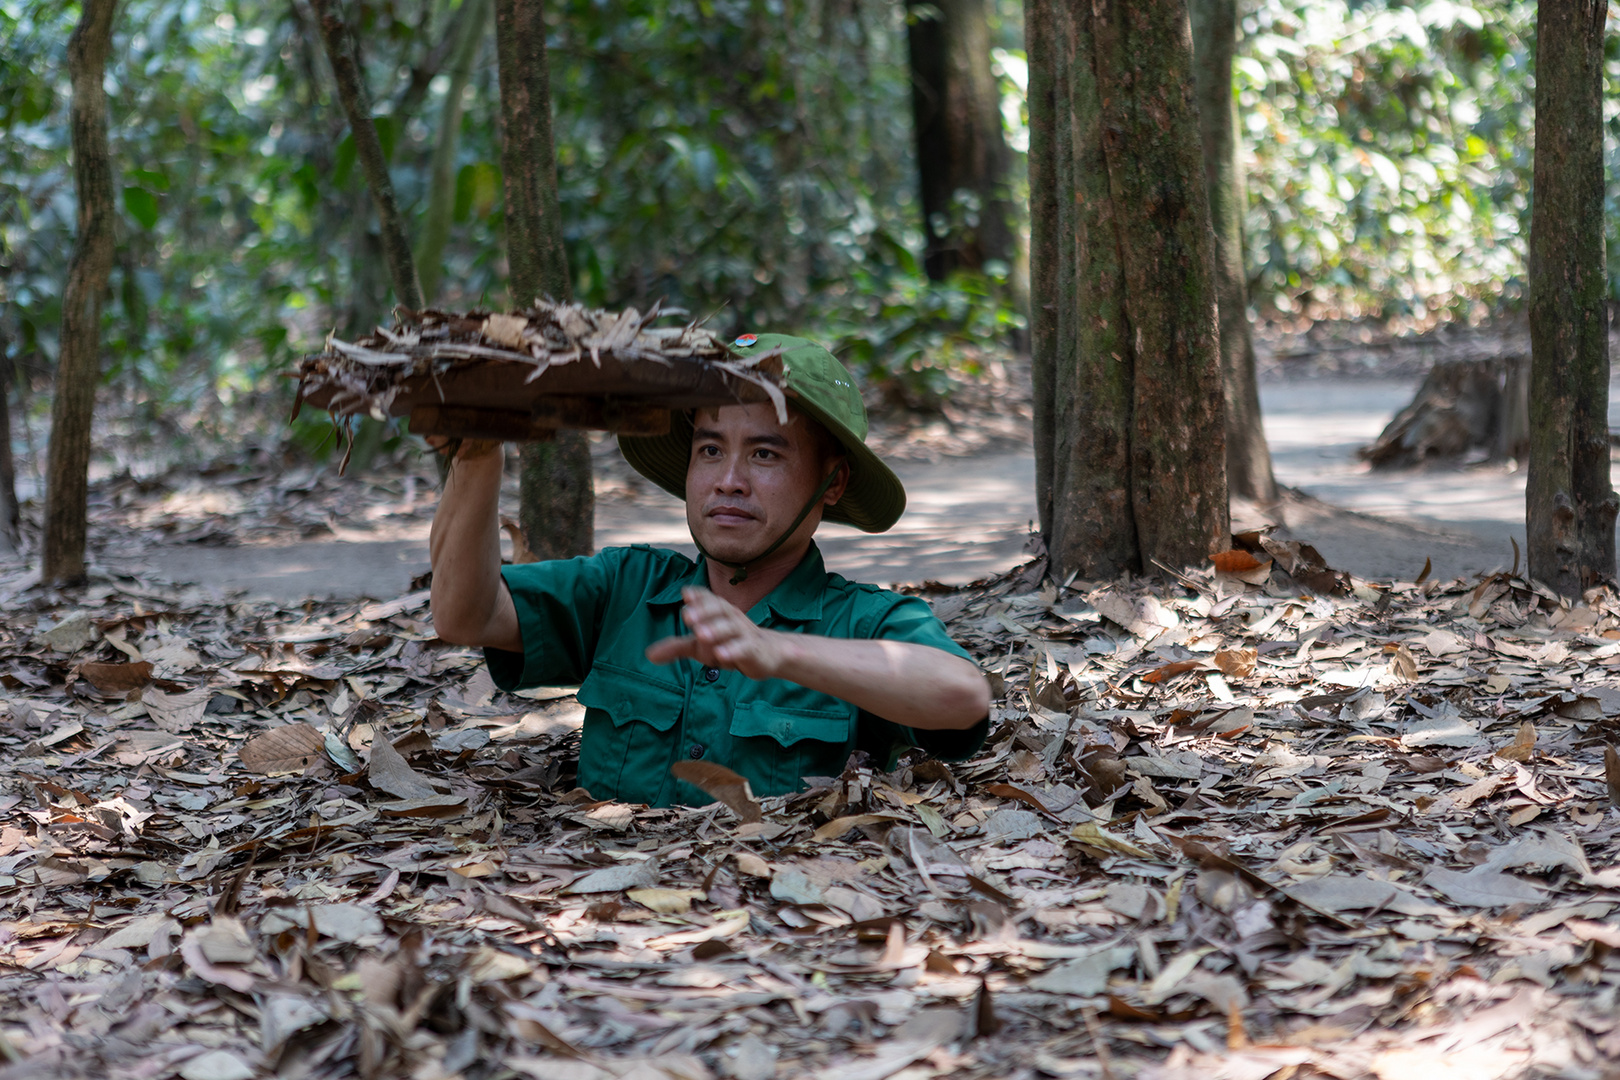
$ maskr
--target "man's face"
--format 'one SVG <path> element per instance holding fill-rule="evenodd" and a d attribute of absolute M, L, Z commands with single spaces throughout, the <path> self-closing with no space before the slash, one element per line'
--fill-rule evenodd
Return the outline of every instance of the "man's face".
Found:
<path fill-rule="evenodd" d="M 788 424 L 779 424 L 773 406 L 764 403 L 699 410 L 694 417 L 694 430 L 686 482 L 686 503 L 689 528 L 704 549 L 723 562 L 742 564 L 756 558 L 788 527 L 817 489 L 835 461 L 823 459 L 823 439 L 810 420 L 791 410 Z M 792 551 L 811 535 L 821 519 L 823 509 L 843 494 L 843 473 L 780 551 Z"/>

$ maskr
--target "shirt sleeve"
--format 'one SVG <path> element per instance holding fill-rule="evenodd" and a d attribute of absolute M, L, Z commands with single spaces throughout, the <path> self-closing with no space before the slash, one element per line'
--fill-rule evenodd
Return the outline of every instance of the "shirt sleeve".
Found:
<path fill-rule="evenodd" d="M 507 691 L 539 686 L 571 686 L 580 684 L 589 670 L 610 592 L 621 568 L 621 549 L 608 549 L 591 556 L 503 566 L 502 579 L 513 600 L 523 643 L 522 653 L 485 647 L 484 655 L 496 687 Z"/>
<path fill-rule="evenodd" d="M 896 753 L 910 747 L 920 748 L 943 760 L 961 760 L 977 751 L 986 738 L 989 727 L 988 715 L 967 729 L 919 729 L 893 723 L 863 711 L 861 716 L 862 748 L 891 763 Z M 943 624 L 926 602 L 917 597 L 885 593 L 893 602 L 865 636 L 876 639 L 898 640 L 939 649 L 977 664 L 966 650 L 950 637 Z"/>

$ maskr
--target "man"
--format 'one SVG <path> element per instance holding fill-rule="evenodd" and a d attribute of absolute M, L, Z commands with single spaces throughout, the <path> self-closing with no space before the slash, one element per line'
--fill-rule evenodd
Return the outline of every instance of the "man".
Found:
<path fill-rule="evenodd" d="M 906 497 L 899 480 L 865 444 L 866 412 L 848 371 L 823 348 L 801 338 L 762 334 L 738 339 L 738 348 L 782 348 L 790 417 L 783 425 L 769 403 L 674 413 L 668 436 L 620 438 L 624 457 L 644 476 L 686 501 L 688 525 L 701 556 L 696 564 L 678 553 L 642 546 L 604 550 L 591 557 L 501 567 L 497 507 L 503 460 L 498 443 L 462 447 L 452 467 L 431 529 L 432 609 L 436 631 L 448 642 L 482 646 L 498 686 L 575 685 L 585 708 L 578 782 L 595 797 L 656 805 L 708 803 L 707 794 L 670 776 L 670 766 L 682 759 L 712 760 L 739 772 L 761 797 L 799 790 L 804 776 L 841 773 L 851 750 L 866 749 L 885 763 L 898 747 L 921 746 L 942 757 L 962 757 L 980 745 L 987 727 L 989 688 L 984 677 L 923 601 L 827 574 L 812 536 L 824 518 L 881 533 L 902 514 Z"/>

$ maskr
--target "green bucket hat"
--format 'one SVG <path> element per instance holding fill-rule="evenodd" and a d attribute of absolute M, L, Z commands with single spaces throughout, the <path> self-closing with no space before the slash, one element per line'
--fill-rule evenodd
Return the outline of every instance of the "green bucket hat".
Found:
<path fill-rule="evenodd" d="M 791 404 L 818 422 L 838 441 L 846 455 L 851 475 L 843 497 L 825 511 L 823 520 L 845 523 L 872 534 L 892 528 L 905 510 L 906 498 L 902 482 L 864 442 L 869 429 L 864 403 L 849 371 L 826 349 L 808 339 L 780 334 L 758 334 L 746 352 L 782 349 L 784 389 Z M 663 489 L 684 500 L 693 429 L 691 418 L 684 411 L 674 410 L 669 433 L 656 436 L 620 436 L 620 450 L 632 467 Z"/>

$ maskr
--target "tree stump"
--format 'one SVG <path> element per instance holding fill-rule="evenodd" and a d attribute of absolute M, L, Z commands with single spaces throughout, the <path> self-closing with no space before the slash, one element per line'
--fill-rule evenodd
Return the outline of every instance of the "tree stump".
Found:
<path fill-rule="evenodd" d="M 1411 403 L 1396 415 L 1375 442 L 1358 453 L 1375 468 L 1411 467 L 1433 461 L 1454 461 L 1482 451 L 1489 461 L 1525 460 L 1529 442 L 1529 358 L 1520 354 L 1479 361 L 1444 361 L 1434 365 Z"/>

